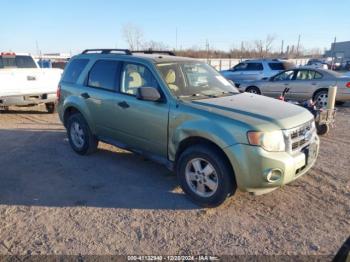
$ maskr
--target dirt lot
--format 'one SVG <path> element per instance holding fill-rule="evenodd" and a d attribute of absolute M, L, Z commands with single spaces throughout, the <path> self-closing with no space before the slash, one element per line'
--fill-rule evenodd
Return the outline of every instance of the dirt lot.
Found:
<path fill-rule="evenodd" d="M 63 128 L 56 115 L 47 115 L 42 108 L 26 109 L 0 114 L 0 254 L 192 254 L 334 254 L 350 233 L 350 182 L 349 178 L 350 140 L 350 105 L 340 108 L 337 117 L 337 127 L 326 137 L 322 138 L 320 155 L 317 164 L 309 174 L 285 187 L 263 196 L 256 196 L 240 193 L 219 208 L 210 210 L 200 209 L 187 200 L 179 188 L 174 175 L 161 166 L 146 160 L 141 157 L 101 143 L 99 152 L 89 157 L 78 156 L 70 148 Z"/>

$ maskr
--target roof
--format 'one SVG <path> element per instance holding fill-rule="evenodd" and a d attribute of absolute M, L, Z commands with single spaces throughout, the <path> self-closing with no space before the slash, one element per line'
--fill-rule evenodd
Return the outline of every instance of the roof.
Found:
<path fill-rule="evenodd" d="M 84 51 L 78 56 L 95 56 L 102 57 L 123 56 L 131 58 L 134 57 L 136 58 L 148 60 L 149 62 L 156 63 L 182 62 L 180 61 L 187 62 L 191 61 L 194 62 L 198 62 L 198 60 L 192 58 L 180 57 L 176 56 L 172 51 L 155 51 L 151 50 L 139 51 L 131 51 L 127 49 L 88 49 Z"/>
<path fill-rule="evenodd" d="M 242 61 L 244 62 L 277 62 L 275 63 L 280 62 L 278 63 L 283 62 L 286 60 L 276 59 L 271 59 L 265 58 L 267 59 L 250 59 Z"/>

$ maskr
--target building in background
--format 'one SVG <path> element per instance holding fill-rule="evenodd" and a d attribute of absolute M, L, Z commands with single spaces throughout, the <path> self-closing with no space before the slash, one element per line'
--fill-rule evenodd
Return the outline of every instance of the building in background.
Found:
<path fill-rule="evenodd" d="M 340 42 L 332 43 L 331 48 L 331 49 L 325 52 L 325 57 L 332 57 L 338 60 L 350 60 L 350 41 L 346 41 L 344 42 Z"/>

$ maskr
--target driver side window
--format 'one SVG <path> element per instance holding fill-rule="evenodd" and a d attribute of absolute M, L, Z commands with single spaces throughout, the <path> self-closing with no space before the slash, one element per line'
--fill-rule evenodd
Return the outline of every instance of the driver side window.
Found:
<path fill-rule="evenodd" d="M 137 92 L 138 87 L 151 87 L 158 88 L 158 84 L 157 81 L 149 69 L 144 66 L 136 64 L 128 63 L 124 63 L 122 71 L 122 77 L 120 89 L 120 92 L 126 94 L 136 96 Z"/>
<path fill-rule="evenodd" d="M 292 70 L 288 70 L 290 71 L 286 71 L 279 74 L 274 77 L 274 81 L 287 81 L 292 80 L 294 75 L 294 71 Z"/>
<path fill-rule="evenodd" d="M 246 63 L 239 63 L 239 64 L 233 67 L 232 70 L 235 71 L 243 71 L 247 69 L 248 64 Z"/>

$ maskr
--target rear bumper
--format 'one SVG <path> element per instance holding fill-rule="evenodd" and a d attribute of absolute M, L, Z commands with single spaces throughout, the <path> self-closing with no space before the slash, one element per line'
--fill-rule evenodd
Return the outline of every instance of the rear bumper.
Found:
<path fill-rule="evenodd" d="M 22 96 L 18 96 L 0 97 L 0 106 L 23 106 L 36 105 L 44 103 L 51 103 L 56 101 L 56 95 L 57 94 L 54 93 L 50 94 L 38 94 Z"/>
<path fill-rule="evenodd" d="M 238 188 L 242 191 L 258 194 L 267 193 L 293 181 L 308 172 L 315 163 L 317 159 L 319 148 L 319 139 L 316 135 L 311 143 L 316 150 L 314 152 L 314 156 L 307 161 L 307 155 L 302 151 L 296 154 L 292 155 L 286 152 L 268 152 L 260 147 L 252 146 L 243 144 L 239 144 L 229 147 L 224 150 L 232 165 L 234 170 Z M 270 182 L 266 179 L 267 175 L 271 170 L 277 170 L 281 171 L 280 179 L 273 182 Z"/>
<path fill-rule="evenodd" d="M 346 88 L 348 89 L 338 89 L 336 97 L 336 101 L 340 101 L 345 102 L 350 101 L 350 88 Z"/>

